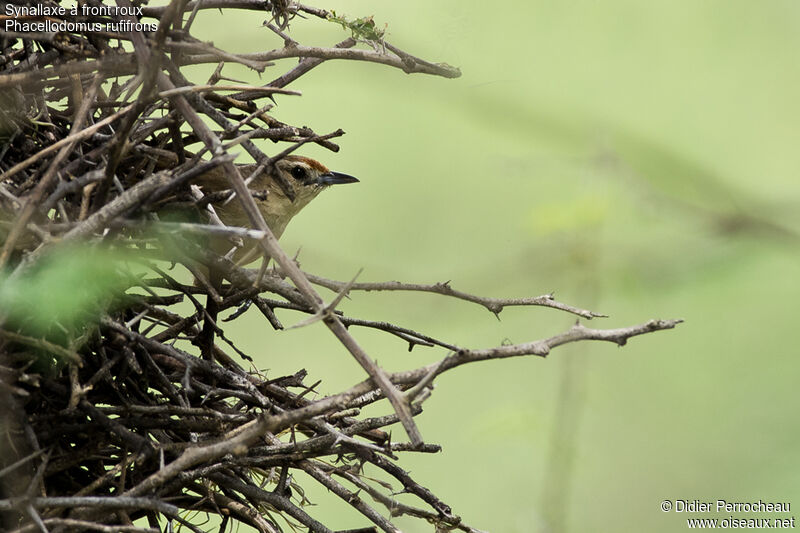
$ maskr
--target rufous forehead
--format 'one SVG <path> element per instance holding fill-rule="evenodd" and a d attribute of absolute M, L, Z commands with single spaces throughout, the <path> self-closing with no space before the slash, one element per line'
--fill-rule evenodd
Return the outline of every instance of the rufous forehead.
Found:
<path fill-rule="evenodd" d="M 288 156 L 284 158 L 285 160 L 302 162 L 306 164 L 309 168 L 314 169 L 318 171 L 322 174 L 329 172 L 329 169 L 317 161 L 313 159 L 301 156 Z"/>

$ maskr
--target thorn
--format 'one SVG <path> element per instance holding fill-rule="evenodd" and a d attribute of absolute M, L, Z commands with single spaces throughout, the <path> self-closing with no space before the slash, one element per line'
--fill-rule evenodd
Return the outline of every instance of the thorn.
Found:
<path fill-rule="evenodd" d="M 345 286 L 328 306 L 332 312 L 344 297 L 346 297 L 357 279 L 363 271 L 363 268 L 360 268 L 353 278 Z"/>
<path fill-rule="evenodd" d="M 289 330 L 296 329 L 313 324 L 327 317 L 327 312 L 326 314 L 327 307 L 321 310 L 321 312 L 316 313 L 310 317 L 294 325 L 285 328 L 285 330 Z"/>
<path fill-rule="evenodd" d="M 267 268 L 270 258 L 265 252 L 262 256 L 262 261 L 256 278 L 253 283 L 253 287 L 259 287 L 266 273 Z"/>
<path fill-rule="evenodd" d="M 362 267 L 351 280 L 342 289 L 333 300 L 332 302 L 310 317 L 286 329 L 294 329 L 313 324 L 314 323 L 328 318 L 335 312 L 336 308 L 341 301 L 349 292 L 356 280 L 363 270 Z"/>

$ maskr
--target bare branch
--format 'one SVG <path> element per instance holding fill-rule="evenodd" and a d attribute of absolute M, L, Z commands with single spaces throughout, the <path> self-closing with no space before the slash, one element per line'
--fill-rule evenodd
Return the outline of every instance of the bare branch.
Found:
<path fill-rule="evenodd" d="M 497 316 L 505 307 L 516 306 L 541 306 L 557 309 L 589 319 L 608 316 L 588 310 L 578 308 L 555 300 L 552 293 L 535 297 L 505 299 L 482 297 L 456 290 L 451 287 L 449 281 L 435 284 L 418 284 L 389 281 L 391 282 L 356 283 L 352 285 L 351 290 L 364 291 L 400 291 L 425 292 L 444 295 L 471 302 L 481 305 Z M 338 292 L 345 284 L 340 281 L 328 279 L 308 273 L 305 273 L 309 280 L 313 283 Z"/>
<path fill-rule="evenodd" d="M 421 60 L 410 55 L 399 56 L 395 54 L 383 53 L 372 50 L 367 50 L 347 48 L 332 48 L 295 46 L 264 52 L 251 53 L 239 55 L 242 59 L 261 61 L 270 61 L 288 58 L 315 58 L 325 60 L 337 59 L 363 61 L 377 63 L 397 68 L 408 74 L 415 73 L 431 74 L 448 78 L 457 78 L 462 75 L 458 68 L 442 63 L 433 63 Z M 216 57 L 210 54 L 197 54 L 187 57 L 186 61 L 190 63 L 197 63 L 216 62 Z"/>

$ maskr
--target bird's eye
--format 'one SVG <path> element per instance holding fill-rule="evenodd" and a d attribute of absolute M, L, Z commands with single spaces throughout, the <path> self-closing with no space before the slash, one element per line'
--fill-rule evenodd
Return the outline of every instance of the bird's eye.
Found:
<path fill-rule="evenodd" d="M 306 170 L 304 167 L 300 166 L 296 166 L 291 169 L 291 174 L 295 179 L 300 180 L 304 180 L 306 177 Z"/>

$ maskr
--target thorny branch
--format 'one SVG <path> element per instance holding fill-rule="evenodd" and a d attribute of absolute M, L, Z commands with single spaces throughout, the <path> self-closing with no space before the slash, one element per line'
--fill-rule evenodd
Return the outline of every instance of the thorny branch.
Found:
<path fill-rule="evenodd" d="M 276 161 L 309 142 L 337 152 L 340 129 L 325 135 L 279 121 L 270 113 L 279 98 L 301 94 L 284 87 L 331 59 L 374 62 L 410 72 L 458 78 L 458 68 L 417 58 L 385 41 L 379 32 L 349 36 L 329 48 L 306 46 L 293 38 L 291 22 L 296 15 L 334 22 L 330 11 L 286 0 L 174 0 L 165 6 L 142 6 L 142 20 L 158 21 L 157 32 L 0 34 L 0 262 L 0 392 L 2 437 L 0 465 L 0 529 L 12 531 L 158 531 L 160 519 L 201 531 L 189 518 L 197 512 L 220 516 L 224 527 L 233 520 L 270 533 L 303 528 L 320 533 L 336 530 L 314 518 L 303 486 L 292 475 L 301 471 L 352 507 L 369 525 L 358 531 L 398 531 L 392 518 L 404 514 L 432 522 L 438 530 L 476 531 L 398 464 L 398 453 L 436 453 L 441 447 L 425 441 L 414 421 L 440 374 L 467 363 L 527 355 L 545 356 L 562 344 L 592 340 L 623 344 L 635 336 L 675 327 L 680 320 L 657 320 L 618 329 L 591 329 L 578 322 L 565 332 L 532 342 L 474 350 L 398 324 L 348 315 L 337 307 L 343 297 L 359 291 L 410 291 L 431 293 L 478 304 L 497 315 L 508 306 L 545 306 L 589 319 L 606 316 L 556 300 L 552 294 L 522 298 L 487 298 L 454 289 L 449 283 L 341 282 L 305 272 L 277 244 L 228 150 L 239 145 L 268 173 Z M 304 368 L 288 376 L 265 376 L 225 333 L 224 326 L 253 306 L 276 329 L 284 328 L 278 316 L 287 309 L 324 323 L 367 371 L 367 378 L 346 390 L 322 396 Z M 25 287 L 37 285 L 66 243 L 83 244 L 85 277 L 110 278 L 114 283 L 88 303 L 78 303 L 88 288 L 67 287 L 74 298 L 72 314 L 58 315 L 26 299 Z M 265 35 L 276 43 L 272 50 L 230 54 L 190 35 L 195 15 L 204 9 L 243 10 L 265 13 Z M 388 374 L 364 351 L 351 331 L 355 327 L 383 330 L 409 344 L 446 350 L 437 361 L 414 369 Z M 231 184 L 225 201 L 240 202 L 250 218 L 250 228 L 227 227 L 208 210 L 210 199 L 191 188 L 200 174 L 221 165 Z M 204 244 L 219 236 L 230 238 L 232 247 L 254 240 L 279 267 L 273 272 L 245 269 Z M 261 73 L 292 58 L 300 59 L 264 86 L 221 85 L 225 64 L 238 63 Z M 191 84 L 180 68 L 205 63 L 217 65 L 209 80 Z M 361 409 L 388 399 L 391 413 L 366 418 Z M 270 156 L 258 147 L 253 138 L 284 144 Z M 401 423 L 410 441 L 392 441 L 390 430 Z M 338 295 L 327 305 L 314 286 L 332 290 Z M 417 500 L 413 504 L 395 497 L 400 491 Z M 182 222 L 166 221 L 172 211 L 181 215 Z M 97 250 L 112 252 L 93 262 Z M 86 21 L 67 13 L 66 22 Z M 111 15 L 102 20 L 119 22 L 124 18 Z M 149 526 L 133 524 L 145 517 Z"/>

